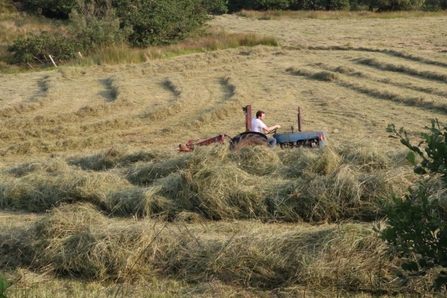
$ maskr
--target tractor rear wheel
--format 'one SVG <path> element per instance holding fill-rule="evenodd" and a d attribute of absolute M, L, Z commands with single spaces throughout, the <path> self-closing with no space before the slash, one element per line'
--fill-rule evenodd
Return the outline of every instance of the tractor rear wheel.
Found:
<path fill-rule="evenodd" d="M 270 147 L 267 137 L 264 134 L 256 132 L 245 132 L 236 136 L 231 140 L 230 147 L 229 147 L 231 151 L 236 151 L 240 150 L 245 147 L 258 145 Z"/>

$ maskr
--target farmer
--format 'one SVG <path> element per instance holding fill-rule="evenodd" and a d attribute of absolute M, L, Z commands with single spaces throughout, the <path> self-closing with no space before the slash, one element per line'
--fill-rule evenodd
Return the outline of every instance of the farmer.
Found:
<path fill-rule="evenodd" d="M 265 119 L 265 112 L 264 112 L 260 110 L 256 112 L 256 118 L 252 118 L 252 131 L 267 134 L 272 131 L 276 129 L 280 128 L 280 125 L 275 125 L 270 127 L 266 127 L 268 126 L 262 121 Z M 272 137 L 267 137 L 269 143 L 272 148 L 276 146 L 276 139 Z"/>

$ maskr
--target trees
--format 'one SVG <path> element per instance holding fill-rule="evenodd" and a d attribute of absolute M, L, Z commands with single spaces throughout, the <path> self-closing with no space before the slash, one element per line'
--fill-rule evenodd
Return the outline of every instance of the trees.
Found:
<path fill-rule="evenodd" d="M 132 28 L 133 32 L 129 37 L 129 41 L 132 46 L 141 47 L 152 45 L 158 45 L 169 44 L 184 38 L 191 32 L 201 27 L 209 17 L 206 8 L 209 6 L 204 6 L 202 0 L 174 0 L 152 1 L 136 0 L 131 2 L 129 1 L 121 0 L 117 8 L 118 15 L 121 19 L 122 25 Z"/>
<path fill-rule="evenodd" d="M 60 0 L 26 0 L 27 9 L 35 12 L 62 18 L 67 14 L 70 22 L 68 33 L 60 34 L 44 33 L 14 40 L 7 50 L 14 53 L 10 63 L 28 63 L 34 61 L 44 61 L 50 54 L 58 61 L 74 58 L 78 51 L 86 53 L 115 44 L 127 44 L 133 47 L 143 47 L 151 45 L 164 45 L 173 43 L 185 38 L 193 31 L 200 28 L 210 17 L 209 13 L 216 12 L 226 12 L 227 0 Z"/>
<path fill-rule="evenodd" d="M 447 211 L 443 202 L 438 199 L 431 197 L 430 186 L 433 179 L 439 179 L 443 184 L 443 188 L 447 188 L 447 127 L 441 128 L 437 121 L 433 120 L 429 133 L 424 134 L 424 141 L 416 145 L 411 144 L 407 132 L 402 129 L 397 132 L 393 124 L 388 127 L 388 131 L 394 133 L 410 151 L 407 158 L 414 167 L 414 172 L 419 175 L 421 179 L 414 188 L 410 188 L 404 198 L 393 196 L 391 201 L 384 204 L 384 210 L 387 217 L 387 227 L 380 231 L 380 237 L 388 242 L 390 250 L 398 256 L 403 259 L 402 269 L 412 275 L 425 275 L 430 270 L 435 268 L 438 272 L 434 284 L 436 288 L 445 287 L 447 283 L 447 272 L 443 270 L 447 265 Z M 416 261 L 411 257 L 416 257 Z"/>
<path fill-rule="evenodd" d="M 417 10 L 421 9 L 422 5 L 424 4 L 425 0 L 378 0 L 377 3 L 379 13 L 381 11 L 402 11 Z"/>
<path fill-rule="evenodd" d="M 238 11 L 243 9 L 248 10 L 349 10 L 349 0 L 247 0 L 228 0 L 228 8 L 230 12 Z"/>
<path fill-rule="evenodd" d="M 76 0 L 23 0 L 24 5 L 24 9 L 29 12 L 42 14 L 44 17 L 63 19 L 68 19 L 70 13 L 76 6 Z"/>

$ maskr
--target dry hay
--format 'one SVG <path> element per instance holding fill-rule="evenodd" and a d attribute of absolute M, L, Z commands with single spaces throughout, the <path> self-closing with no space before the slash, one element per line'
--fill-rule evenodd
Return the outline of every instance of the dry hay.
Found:
<path fill-rule="evenodd" d="M 37 166 L 30 165 L 16 168 L 12 173 L 16 172 L 20 174 L 18 178 L 11 179 L 8 184 L 4 186 L 4 190 L 0 196 L 1 205 L 11 208 L 36 212 L 42 212 L 62 202 L 83 201 L 90 202 L 102 207 L 106 207 L 106 199 L 109 193 L 117 190 L 128 189 L 131 185 L 124 178 L 112 173 L 100 173 L 80 171 L 66 166 L 61 166 L 61 161 L 47 165 L 37 164 Z"/>
<path fill-rule="evenodd" d="M 131 275 L 135 278 L 143 274 L 147 277 L 152 272 L 150 264 L 141 261 L 136 265 L 141 253 L 146 249 L 152 238 L 151 228 L 133 224 L 120 225 L 103 216 L 92 206 L 88 204 L 80 205 L 67 205 L 54 209 L 49 216 L 36 224 L 37 242 L 35 246 L 36 259 L 30 266 L 59 275 L 74 276 L 102 281 L 108 279 L 120 279 Z"/>
<path fill-rule="evenodd" d="M 207 147 L 198 147 L 192 152 L 172 155 L 161 152 L 129 152 L 124 147 L 83 158 L 69 157 L 67 162 L 56 158 L 45 161 L 25 163 L 3 171 L 4 177 L 0 202 L 2 206 L 21 210 L 44 211 L 63 202 L 91 202 L 109 214 L 118 216 L 155 217 L 172 220 L 182 213 L 195 213 L 200 217 L 219 220 L 254 218 L 266 221 L 309 222 L 338 221 L 350 218 L 369 221 L 374 220 L 380 215 L 376 200 L 391 191 L 398 193 L 407 187 L 413 178 L 405 173 L 406 166 L 390 168 L 393 160 L 400 158 L 392 154 L 386 155 L 373 151 L 372 147 L 340 148 L 328 146 L 321 150 L 312 150 L 301 148 L 289 150 L 272 150 L 261 146 L 247 147 L 233 153 L 225 146 L 215 144 Z"/>
<path fill-rule="evenodd" d="M 394 290 L 396 285 L 391 273 L 400 265 L 392 256 L 383 256 L 384 247 L 371 230 L 370 223 L 357 225 L 343 223 L 354 220 L 370 222 L 382 217 L 376 199 L 394 193 L 398 196 L 416 180 L 401 151 L 393 153 L 399 142 L 386 140 L 385 125 L 391 120 L 411 130 L 411 138 L 417 135 L 430 118 L 445 118 L 446 104 L 444 41 L 437 38 L 444 30 L 445 17 L 425 18 L 414 27 L 415 19 L 309 20 L 261 21 L 230 15 L 216 17 L 214 21 L 232 31 L 276 35 L 287 48 L 262 47 L 215 51 L 140 64 L 78 68 L 59 68 L 53 71 L 0 76 L 2 92 L 0 114 L 2 118 L 0 206 L 20 210 L 49 211 L 35 227 L 12 225 L 0 233 L 1 266 L 21 267 L 65 277 L 75 276 L 92 280 L 117 282 L 144 279 L 157 284 L 161 275 L 177 281 L 200 282 L 197 288 L 204 289 L 216 282 L 245 288 L 272 289 L 271 296 L 284 295 L 286 287 L 303 289 L 306 297 L 310 290 L 333 289 L 328 296 L 352 294 L 343 291 L 371 291 L 372 295 Z M 305 130 L 325 129 L 330 135 L 332 144 L 323 150 L 267 150 L 258 146 L 230 154 L 226 145 L 201 148 L 190 154 L 153 153 L 153 149 L 175 152 L 178 143 L 193 139 L 204 139 L 222 132 L 235 136 L 244 129 L 240 108 L 248 104 L 268 111 L 268 121 L 286 127 L 295 122 L 293 111 L 297 104 L 305 110 Z M 443 199 L 445 193 L 434 184 L 431 197 Z M 396 293 L 413 290 L 410 284 L 397 288 Z M 426 294 L 424 283 L 412 293 Z M 339 223 L 309 227 L 305 223 L 325 223 Z M 45 160 L 49 156 L 62 157 L 53 161 Z M 210 289 L 204 295 L 215 296 Z M 117 147 L 125 143 L 129 148 Z"/>
<path fill-rule="evenodd" d="M 189 225 L 180 220 L 170 224 L 146 219 L 141 221 L 112 219 L 105 216 L 94 206 L 84 203 L 80 204 L 62 205 L 51 210 L 45 217 L 28 228 L 1 232 L 0 248 L 1 254 L 15 259 L 9 265 L 25 266 L 31 270 L 62 277 L 76 277 L 84 280 L 109 281 L 113 283 L 147 281 L 162 275 L 192 283 L 216 280 L 234 285 L 264 289 L 286 288 L 300 285 L 307 288 L 339 288 L 345 291 L 356 291 L 384 290 L 382 283 L 386 283 L 386 291 L 402 290 L 411 291 L 413 285 L 402 285 L 394 278 L 395 268 L 400 264 L 393 257 L 385 255 L 385 244 L 376 237 L 370 226 L 359 224 L 317 226 L 273 224 L 267 225 L 255 221 L 217 222 L 201 221 L 201 225 Z M 183 212 L 178 218 L 195 218 Z M 430 280 L 426 278 L 421 282 L 428 286 Z"/>
<path fill-rule="evenodd" d="M 98 280 L 109 278 L 118 280 L 147 278 L 157 272 L 162 272 L 184 278 L 190 282 L 206 279 L 211 275 L 220 280 L 246 286 L 266 288 L 273 287 L 283 284 L 300 284 L 329 286 L 336 282 L 340 285 L 356 285 L 361 282 L 365 284 L 370 282 L 371 274 L 375 275 L 384 245 L 368 230 L 355 225 L 338 228 L 328 227 L 317 232 L 313 229 L 280 232 L 272 230 L 266 233 L 255 227 L 226 235 L 199 232 L 186 226 L 173 226 L 167 227 L 136 223 L 124 223 L 117 225 L 101 215 L 88 205 L 62 206 L 54 210 L 47 218 L 36 224 L 38 262 L 32 264 L 33 267 L 39 266 L 59 275 L 69 275 Z M 355 263 L 343 262 L 352 253 L 358 258 Z M 339 271 L 341 275 L 329 274 L 326 268 Z M 357 272 L 368 271 L 360 276 Z M 315 247 L 323 248 L 315 251 Z M 306 262 L 302 261 L 306 255 Z M 321 278 L 315 279 L 315 275 Z"/>
<path fill-rule="evenodd" d="M 159 194 L 162 186 L 157 187 L 153 187 L 146 189 L 135 188 L 121 191 L 116 191 L 110 194 L 107 201 L 107 208 L 111 215 L 128 217 L 130 215 L 137 217 L 143 217 L 156 216 L 169 215 L 170 211 L 175 209 L 174 202 L 164 197 Z"/>
<path fill-rule="evenodd" d="M 78 156 L 72 156 L 67 159 L 67 163 L 71 165 L 77 166 L 85 170 L 103 171 L 110 170 L 115 168 L 128 167 L 140 162 L 150 162 L 161 158 L 166 160 L 170 155 L 165 152 L 160 152 L 156 150 L 146 151 L 134 151 L 125 146 L 114 146 L 109 149 L 100 153 L 86 156 L 85 154 Z"/>
<path fill-rule="evenodd" d="M 240 169 L 241 169 L 249 174 L 257 176 L 263 176 L 272 175 L 279 167 L 281 163 L 276 150 L 274 151 L 267 147 L 263 146 L 256 146 L 254 147 L 245 147 L 240 150 L 234 152 L 229 156 L 230 160 L 238 165 Z"/>

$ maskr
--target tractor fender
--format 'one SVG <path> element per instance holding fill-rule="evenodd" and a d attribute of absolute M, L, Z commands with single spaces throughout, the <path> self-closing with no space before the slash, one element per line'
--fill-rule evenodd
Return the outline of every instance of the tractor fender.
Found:
<path fill-rule="evenodd" d="M 242 147 L 259 145 L 264 146 L 269 146 L 269 144 L 267 136 L 261 133 L 257 132 L 243 132 L 232 138 L 231 139 L 229 149 L 233 151 L 236 151 L 241 149 L 244 148 Z"/>

